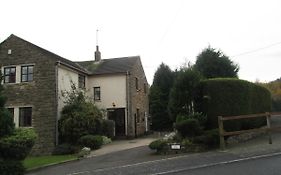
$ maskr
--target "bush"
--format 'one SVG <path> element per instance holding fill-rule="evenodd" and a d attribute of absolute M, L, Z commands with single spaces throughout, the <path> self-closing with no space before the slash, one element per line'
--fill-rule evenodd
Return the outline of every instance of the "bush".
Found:
<path fill-rule="evenodd" d="M 156 152 L 158 153 L 163 152 L 164 150 L 164 152 L 168 150 L 168 141 L 161 139 L 157 139 L 159 140 L 156 140 L 150 143 L 149 146 L 150 149 L 158 151 Z"/>
<path fill-rule="evenodd" d="M 53 151 L 52 154 L 55 155 L 61 155 L 74 154 L 79 152 L 79 147 L 77 146 L 73 146 L 67 143 L 62 144 L 58 145 L 57 145 Z"/>
<path fill-rule="evenodd" d="M 194 138 L 194 143 L 202 144 L 208 146 L 210 148 L 214 148 L 219 146 L 219 133 L 218 129 L 212 129 L 214 130 L 210 130 L 204 131 L 204 133 L 200 136 L 198 136 Z"/>
<path fill-rule="evenodd" d="M 5 159 L 11 159 L 22 160 L 28 155 L 32 148 L 35 142 L 35 140 L 37 136 L 33 130 L 31 129 L 16 129 L 13 135 L 5 137 L 1 139 L 0 140 L 0 157 L 1 157 Z"/>
<path fill-rule="evenodd" d="M 232 116 L 239 115 L 260 113 L 267 112 L 271 112 L 271 96 L 269 91 L 265 88 L 250 82 L 242 80 L 234 79 L 226 79 L 220 78 L 218 79 L 212 79 L 201 81 L 200 86 L 200 91 L 196 100 L 195 107 L 196 105 L 196 110 L 201 112 L 207 116 L 207 125 L 208 129 L 218 128 L 217 116 Z M 226 130 L 231 131 L 235 130 L 239 130 L 243 127 L 244 128 L 250 128 L 262 126 L 265 122 L 265 118 L 259 118 L 255 119 L 252 119 L 251 122 L 247 122 L 243 125 L 243 121 L 233 121 L 225 122 Z"/>
<path fill-rule="evenodd" d="M 187 119 L 176 123 L 176 126 L 175 126 L 180 135 L 185 138 L 186 137 L 193 137 L 201 134 L 202 132 L 202 128 L 201 128 L 198 120 L 196 119 L 195 119 L 189 118 L 191 119 Z"/>
<path fill-rule="evenodd" d="M 103 143 L 101 144 L 103 145 L 108 144 L 112 142 L 112 140 L 106 136 L 102 136 Z"/>
<path fill-rule="evenodd" d="M 23 175 L 25 171 L 25 169 L 22 163 L 20 162 L 22 161 L 16 161 L 8 160 L 2 161 L 4 160 L 0 160 L 0 174 L 5 175 Z"/>
<path fill-rule="evenodd" d="M 92 149 L 92 150 L 97 149 L 98 149 L 102 146 L 103 142 L 103 140 L 102 136 L 97 135 L 93 136 L 95 135 L 84 135 L 86 136 L 82 136 L 79 140 L 78 143 L 83 147 L 88 147 Z"/>
<path fill-rule="evenodd" d="M 188 115 L 178 115 L 176 119 L 176 121 L 177 123 L 183 121 L 187 119 L 197 119 L 200 125 L 200 126 L 204 128 L 205 124 L 206 126 L 207 119 L 206 115 L 204 115 L 201 113 L 195 112 L 195 113 Z"/>
<path fill-rule="evenodd" d="M 115 133 L 114 132 L 115 126 L 115 122 L 112 120 L 104 120 L 102 123 L 102 132 L 101 134 L 106 136 L 110 138 L 113 138 Z"/>

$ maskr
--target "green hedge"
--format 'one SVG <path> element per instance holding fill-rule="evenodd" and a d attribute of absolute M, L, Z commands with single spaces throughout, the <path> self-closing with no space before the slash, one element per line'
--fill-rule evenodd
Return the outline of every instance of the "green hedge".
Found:
<path fill-rule="evenodd" d="M 207 115 L 207 127 L 210 129 L 217 128 L 218 123 L 217 116 L 231 116 L 249 114 L 262 113 L 271 111 L 271 96 L 269 91 L 265 88 L 250 82 L 242 80 L 236 79 L 216 78 L 218 79 L 212 79 L 201 81 L 200 86 L 198 97 L 200 97 L 196 99 L 196 105 L 197 111 L 202 112 Z M 234 121 L 225 122 L 225 126 L 226 130 L 232 130 L 248 129 L 258 127 L 266 123 L 264 118 L 257 118 L 257 119 Z"/>
<path fill-rule="evenodd" d="M 0 140 L 0 158 L 6 159 L 21 160 L 22 160 L 28 155 L 32 148 L 35 142 L 35 140 L 37 136 L 34 131 L 35 130 L 29 129 L 16 129 L 13 135 L 5 137 L 1 139 Z"/>

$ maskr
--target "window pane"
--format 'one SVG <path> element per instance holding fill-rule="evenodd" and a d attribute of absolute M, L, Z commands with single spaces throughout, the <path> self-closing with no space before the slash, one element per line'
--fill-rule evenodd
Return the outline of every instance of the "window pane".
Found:
<path fill-rule="evenodd" d="M 27 80 L 27 75 L 22 75 L 22 80 L 21 78 L 22 82 L 26 82 Z"/>
<path fill-rule="evenodd" d="M 32 108 L 30 107 L 26 107 L 24 108 L 20 108 L 19 124 L 20 127 L 30 127 L 32 122 L 31 119 L 32 121 Z"/>
<path fill-rule="evenodd" d="M 27 74 L 27 67 L 22 67 L 22 74 Z"/>
<path fill-rule="evenodd" d="M 28 71 L 29 75 L 31 73 L 33 73 L 33 66 L 28 66 Z"/>
<path fill-rule="evenodd" d="M 33 79 L 33 74 L 29 74 L 28 77 L 28 81 L 32 81 Z"/>
<path fill-rule="evenodd" d="M 4 70 L 4 74 L 7 75 L 11 74 L 10 73 L 10 68 L 5 68 Z"/>
<path fill-rule="evenodd" d="M 15 74 L 11 74 L 9 77 L 9 83 L 15 83 Z"/>
<path fill-rule="evenodd" d="M 11 68 L 10 73 L 11 73 L 15 74 L 15 68 Z"/>
<path fill-rule="evenodd" d="M 7 83 L 9 83 L 9 76 L 5 76 L 4 82 Z"/>

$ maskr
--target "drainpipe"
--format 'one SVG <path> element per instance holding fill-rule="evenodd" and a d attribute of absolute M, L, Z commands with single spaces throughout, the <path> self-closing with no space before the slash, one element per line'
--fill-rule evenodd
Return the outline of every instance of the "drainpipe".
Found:
<path fill-rule="evenodd" d="M 126 111 L 127 115 L 126 126 L 126 133 L 127 137 L 129 135 L 128 132 L 129 124 L 130 110 L 129 111 L 130 105 L 130 73 L 128 70 L 126 73 Z"/>

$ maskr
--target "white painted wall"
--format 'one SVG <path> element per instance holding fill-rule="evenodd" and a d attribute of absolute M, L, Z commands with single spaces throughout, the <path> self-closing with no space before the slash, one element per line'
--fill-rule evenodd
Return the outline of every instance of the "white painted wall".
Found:
<path fill-rule="evenodd" d="M 61 111 L 64 106 L 64 103 L 65 99 L 62 94 L 62 92 L 66 91 L 70 91 L 71 89 L 71 82 L 73 82 L 76 86 L 78 89 L 78 78 L 79 74 L 73 70 L 61 65 L 59 66 L 58 67 L 58 117 L 59 119 L 61 115 Z"/>
<path fill-rule="evenodd" d="M 99 101 L 95 101 L 95 104 L 99 107 L 105 109 L 109 108 L 113 108 L 112 103 L 114 103 L 116 108 L 126 108 L 126 75 L 103 75 L 99 76 L 88 77 L 88 84 L 87 89 L 89 89 L 87 93 L 89 94 L 87 95 L 93 98 L 94 94 L 94 87 L 100 87 L 101 93 L 101 100 Z"/>

